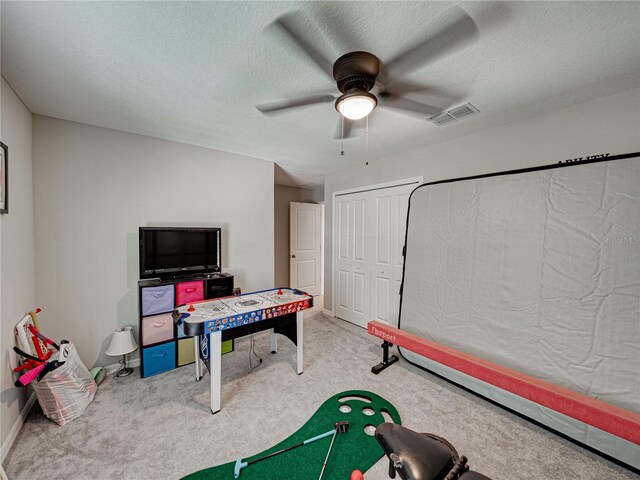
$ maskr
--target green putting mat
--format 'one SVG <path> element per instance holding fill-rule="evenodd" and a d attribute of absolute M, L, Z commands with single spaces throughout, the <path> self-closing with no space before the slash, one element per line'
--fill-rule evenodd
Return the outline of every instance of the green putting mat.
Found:
<path fill-rule="evenodd" d="M 385 454 L 373 435 L 367 434 L 366 430 L 372 433 L 373 429 L 366 426 L 376 426 L 386 421 L 381 412 L 386 412 L 396 424 L 401 424 L 400 416 L 393 405 L 378 395 L 367 391 L 352 390 L 340 393 L 328 399 L 300 429 L 273 447 L 251 457 L 242 458 L 242 462 L 249 462 L 266 455 L 297 444 L 333 429 L 336 422 L 345 421 L 349 423 L 348 432 L 336 434 L 322 480 L 348 480 L 352 471 L 356 469 L 365 472 Z M 280 478 L 290 480 L 313 480 L 318 478 L 331 443 L 332 435 L 326 437 L 240 469 L 239 479 L 250 480 L 274 480 Z M 182 480 L 233 480 L 236 461 L 202 470 L 186 476 Z"/>

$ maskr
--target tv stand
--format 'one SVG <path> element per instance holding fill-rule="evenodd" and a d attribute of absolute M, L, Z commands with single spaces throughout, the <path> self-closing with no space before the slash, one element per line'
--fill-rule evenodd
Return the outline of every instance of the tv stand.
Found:
<path fill-rule="evenodd" d="M 201 280 L 224 278 L 228 278 L 230 274 L 218 272 L 212 273 L 191 273 L 173 274 L 161 276 L 139 280 L 139 282 L 150 282 L 154 283 L 163 282 L 184 281 L 189 280 Z"/>
<path fill-rule="evenodd" d="M 140 373 L 142 378 L 168 371 L 195 362 L 194 338 L 185 336 L 174 324 L 171 314 L 176 307 L 182 304 L 233 295 L 234 291 L 234 276 L 226 273 L 209 273 L 169 278 L 155 278 L 140 280 L 138 284 L 139 329 L 138 330 L 140 350 Z M 222 352 L 226 353 L 233 350 L 233 339 L 222 344 Z"/>

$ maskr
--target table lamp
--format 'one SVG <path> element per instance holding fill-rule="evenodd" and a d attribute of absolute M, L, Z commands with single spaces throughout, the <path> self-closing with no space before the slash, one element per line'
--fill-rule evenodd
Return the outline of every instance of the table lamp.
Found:
<path fill-rule="evenodd" d="M 127 376 L 134 372 L 132 368 L 126 366 L 126 354 L 133 352 L 138 348 L 133 335 L 131 326 L 126 327 L 121 327 L 116 329 L 112 335 L 110 343 L 105 353 L 109 356 L 118 356 L 122 355 L 122 359 L 120 360 L 121 368 L 116 372 L 115 377 L 122 377 Z"/>

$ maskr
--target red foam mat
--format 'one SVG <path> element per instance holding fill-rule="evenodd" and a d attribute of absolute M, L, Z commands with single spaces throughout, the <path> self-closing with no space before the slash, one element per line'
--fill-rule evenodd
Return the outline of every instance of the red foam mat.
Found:
<path fill-rule="evenodd" d="M 368 326 L 368 333 L 478 379 L 597 428 L 640 445 L 640 415 L 607 403 L 493 363 L 477 357 L 431 341 L 376 321 L 369 321 Z"/>

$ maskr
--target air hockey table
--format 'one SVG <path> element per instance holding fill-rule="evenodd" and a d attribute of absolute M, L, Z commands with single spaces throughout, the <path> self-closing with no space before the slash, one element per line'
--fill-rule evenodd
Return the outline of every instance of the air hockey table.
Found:
<path fill-rule="evenodd" d="M 202 363 L 206 365 L 210 375 L 210 386 L 211 392 L 210 407 L 213 414 L 221 410 L 221 342 L 271 329 L 271 353 L 277 353 L 277 333 L 289 338 L 297 347 L 297 374 L 303 373 L 303 311 L 313 306 L 313 296 L 296 289 L 280 288 L 196 302 L 178 306 L 173 313 L 173 321 L 187 336 L 195 337 L 195 354 L 196 380 L 200 381 L 202 377 Z"/>

